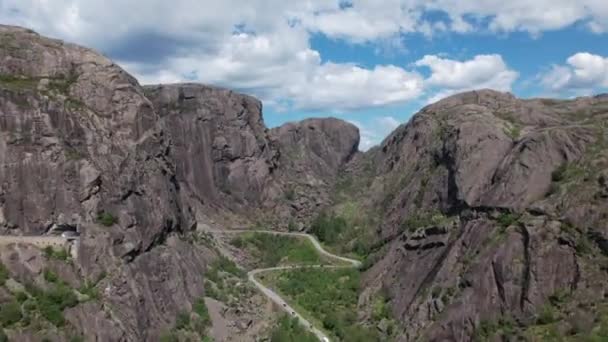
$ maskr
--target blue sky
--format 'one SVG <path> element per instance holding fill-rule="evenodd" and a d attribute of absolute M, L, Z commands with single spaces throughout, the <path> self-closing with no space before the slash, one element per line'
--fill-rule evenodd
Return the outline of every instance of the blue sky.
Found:
<path fill-rule="evenodd" d="M 363 150 L 378 143 L 392 130 L 426 104 L 458 92 L 481 88 L 512 92 L 520 97 L 568 97 L 588 95 L 608 91 L 608 1 L 602 0 L 351 0 L 307 0 L 292 2 L 281 0 L 172 0 L 149 0 L 144 3 L 133 0 L 0 0 L 0 23 L 26 26 L 44 34 L 95 48 L 112 58 L 143 83 L 166 83 L 192 81 L 223 86 L 256 96 L 263 101 L 265 121 L 271 127 L 290 121 L 311 117 L 335 116 L 355 123 L 361 129 Z"/>

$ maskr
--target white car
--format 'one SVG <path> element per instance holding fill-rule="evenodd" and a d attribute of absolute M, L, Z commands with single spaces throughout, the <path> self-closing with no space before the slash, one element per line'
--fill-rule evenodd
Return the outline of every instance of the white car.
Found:
<path fill-rule="evenodd" d="M 61 236 L 64 238 L 68 240 L 74 240 L 78 238 L 79 238 L 80 234 L 78 232 L 70 231 L 66 231 L 61 234 Z"/>

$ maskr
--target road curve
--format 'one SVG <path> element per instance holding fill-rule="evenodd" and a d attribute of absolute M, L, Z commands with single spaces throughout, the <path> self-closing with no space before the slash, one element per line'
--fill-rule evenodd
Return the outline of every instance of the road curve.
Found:
<path fill-rule="evenodd" d="M 256 269 L 248 272 L 248 279 L 265 295 L 291 316 L 296 317 L 303 326 L 317 337 L 321 341 L 326 342 L 331 340 L 321 330 L 317 328 L 306 319 L 293 308 L 278 294 L 264 285 L 256 279 L 256 275 L 267 272 L 304 268 L 343 268 L 360 267 L 362 263 L 356 260 L 332 254 L 324 249 L 316 238 L 311 235 L 303 233 L 285 232 L 262 230 L 250 230 L 240 229 L 238 230 L 207 230 L 207 232 L 214 234 L 230 234 L 253 233 L 260 233 L 308 238 L 316 249 L 323 255 L 331 259 L 342 261 L 351 265 L 299 265 L 281 266 L 268 268 Z"/>

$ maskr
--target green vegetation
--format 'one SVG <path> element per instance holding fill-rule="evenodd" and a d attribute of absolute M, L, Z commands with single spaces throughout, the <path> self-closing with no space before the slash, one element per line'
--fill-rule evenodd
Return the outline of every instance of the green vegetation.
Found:
<path fill-rule="evenodd" d="M 548 304 L 544 306 L 543 307 L 538 315 L 538 316 L 536 321 L 538 325 L 544 325 L 549 324 L 555 322 L 559 319 L 558 315 L 554 306 L 550 304 Z"/>
<path fill-rule="evenodd" d="M 602 300 L 592 303 L 583 303 L 575 301 L 568 290 L 560 289 L 550 296 L 548 301 L 537 313 L 534 320 L 526 325 L 527 320 L 516 323 L 513 317 L 506 315 L 495 321 L 482 321 L 476 329 L 474 337 L 474 341 L 494 341 L 498 340 L 511 341 L 515 340 L 522 341 L 556 341 L 569 342 L 588 341 L 593 342 L 608 341 L 608 304 Z M 581 318 L 572 312 L 577 310 L 581 310 L 593 314 L 590 318 Z M 575 304 L 579 309 L 573 310 Z"/>
<path fill-rule="evenodd" d="M 43 290 L 30 283 L 26 285 L 26 289 L 30 296 L 30 298 L 23 303 L 23 308 L 30 316 L 32 312 L 37 312 L 49 322 L 56 326 L 62 326 L 65 322 L 63 315 L 63 310 L 67 308 L 76 306 L 78 304 L 78 300 L 73 290 L 66 284 L 62 281 L 57 281 L 56 283 L 52 284 L 48 290 Z"/>
<path fill-rule="evenodd" d="M 401 230 L 404 231 L 413 232 L 420 228 L 432 226 L 445 226 L 451 223 L 453 219 L 444 215 L 438 211 L 430 212 L 416 213 L 407 217 L 401 226 Z"/>
<path fill-rule="evenodd" d="M 201 321 L 205 326 L 210 325 L 211 321 L 211 319 L 207 308 L 205 303 L 204 298 L 198 298 L 193 305 L 193 311 L 200 317 Z"/>
<path fill-rule="evenodd" d="M 240 278 L 244 278 L 247 274 L 242 270 L 232 261 L 224 256 L 220 256 L 211 264 L 207 274 L 209 279 L 213 280 L 219 278 L 219 272 L 224 272 L 235 276 Z"/>
<path fill-rule="evenodd" d="M 351 269 L 342 269 L 330 270 L 311 268 L 305 268 L 279 272 L 273 277 L 267 277 L 264 281 L 268 282 L 288 299 L 307 316 L 311 316 L 313 320 L 321 323 L 324 329 L 331 333 L 336 339 L 344 341 L 378 341 L 375 331 L 358 325 L 356 311 L 360 278 L 357 270 Z"/>
<path fill-rule="evenodd" d="M 97 215 L 97 221 L 98 223 L 108 227 L 113 225 L 117 223 L 118 221 L 116 217 L 110 213 L 105 211 L 103 211 Z"/>
<path fill-rule="evenodd" d="M 239 300 L 249 295 L 254 291 L 248 283 L 244 282 L 246 275 L 244 271 L 240 269 L 231 261 L 224 257 L 220 257 L 209 266 L 205 274 L 206 278 L 204 286 L 206 296 L 230 305 L 236 304 Z"/>
<path fill-rule="evenodd" d="M 175 327 L 175 329 L 179 330 L 188 328 L 190 325 L 190 314 L 184 311 L 180 312 L 179 312 L 176 318 Z"/>
<path fill-rule="evenodd" d="M 297 318 L 291 318 L 287 316 L 282 316 L 279 320 L 277 326 L 272 330 L 271 335 L 270 342 L 318 342 L 317 338 L 301 326 Z"/>
<path fill-rule="evenodd" d="M 62 94 L 69 94 L 69 91 L 72 85 L 77 81 L 78 75 L 74 74 L 71 74 L 64 77 L 53 78 L 49 80 L 49 89 L 58 92 Z"/>
<path fill-rule="evenodd" d="M 170 332 L 166 332 L 162 333 L 159 339 L 160 342 L 179 342 L 179 338 L 175 332 L 171 331 Z"/>
<path fill-rule="evenodd" d="M 35 89 L 38 83 L 38 79 L 31 78 L 25 77 L 20 77 L 12 75 L 4 75 L 0 74 L 0 88 L 2 88 L 14 91 L 26 90 L 30 90 Z"/>
<path fill-rule="evenodd" d="M 86 295 L 89 299 L 94 300 L 100 299 L 99 298 L 99 292 L 96 283 L 91 282 L 87 280 L 86 279 L 82 286 L 78 289 L 78 292 L 83 295 Z"/>
<path fill-rule="evenodd" d="M 191 341 L 192 334 L 196 334 L 200 338 L 196 340 L 207 341 L 211 340 L 206 336 L 207 330 L 211 323 L 209 314 L 203 298 L 199 298 L 194 302 L 192 314 L 186 311 L 179 312 L 176 317 L 174 327 L 169 331 L 164 332 L 160 337 L 160 341 L 180 341 L 180 334 L 191 336 L 185 340 Z"/>
<path fill-rule="evenodd" d="M 8 271 L 4 264 L 0 262 L 0 286 L 3 286 L 9 278 L 10 276 Z"/>
<path fill-rule="evenodd" d="M 510 123 L 509 127 L 504 129 L 505 134 L 511 138 L 511 139 L 515 140 L 519 139 L 519 138 L 521 134 L 521 127 L 519 124 L 515 123 L 511 124 Z"/>
<path fill-rule="evenodd" d="M 562 185 L 578 180 L 586 178 L 587 175 L 590 170 L 586 170 L 582 163 L 569 163 L 567 162 L 562 164 L 552 172 L 551 177 L 552 183 L 548 195 L 558 193 Z"/>
<path fill-rule="evenodd" d="M 76 149 L 71 147 L 67 147 L 64 152 L 66 160 L 79 160 L 83 158 L 82 154 L 77 150 Z"/>
<path fill-rule="evenodd" d="M 232 239 L 231 244 L 239 248 L 243 248 L 252 254 L 259 260 L 262 267 L 273 267 L 278 265 L 295 264 L 322 264 L 323 260 L 312 244 L 308 239 L 295 237 L 285 236 L 263 233 L 247 233 Z"/>
<path fill-rule="evenodd" d="M 560 227 L 560 231 L 565 234 L 572 238 L 575 242 L 575 249 L 578 255 L 583 256 L 581 255 L 593 254 L 593 244 L 585 233 L 579 229 L 566 222 L 563 222 Z"/>
<path fill-rule="evenodd" d="M 376 226 L 378 218 L 377 214 L 372 214 L 358 202 L 353 200 L 343 199 L 343 202 L 335 206 L 333 213 L 323 213 L 314 220 L 311 232 L 330 250 L 336 254 L 347 255 L 354 258 L 363 259 L 374 250 L 375 232 L 370 228 Z"/>
<path fill-rule="evenodd" d="M 516 324 L 511 316 L 503 316 L 496 322 L 484 320 L 485 321 L 481 321 L 474 334 L 473 339 L 475 341 L 491 341 L 493 337 L 498 336 L 502 336 L 508 338 L 514 336 L 515 332 L 515 328 Z"/>
<path fill-rule="evenodd" d="M 23 317 L 21 310 L 21 307 L 19 303 L 13 300 L 9 302 L 1 304 L 0 307 L 0 324 L 4 327 L 10 326 L 20 321 Z"/>
<path fill-rule="evenodd" d="M 290 188 L 286 190 L 284 194 L 287 201 L 293 201 L 295 198 L 295 190 L 292 188 Z"/>
<path fill-rule="evenodd" d="M 519 224 L 520 222 L 520 215 L 512 213 L 504 212 L 502 212 L 497 218 L 496 220 L 501 227 L 503 228 L 507 228 L 515 224 Z"/>
<path fill-rule="evenodd" d="M 288 223 L 288 227 L 287 227 L 289 232 L 294 232 L 298 230 L 298 227 L 293 219 L 290 219 Z"/>
<path fill-rule="evenodd" d="M 386 328 L 386 332 L 390 337 L 394 331 L 395 322 L 392 318 L 390 307 L 388 303 L 389 301 L 389 297 L 385 291 L 379 291 L 374 298 L 372 302 L 372 314 L 371 318 L 373 322 L 377 325 L 384 321 L 388 322 Z"/>
<path fill-rule="evenodd" d="M 334 216 L 322 213 L 313 221 L 310 232 L 316 236 L 319 240 L 324 243 L 331 244 L 336 243 L 340 234 L 347 229 L 347 223 L 345 219 L 339 216 Z"/>
<path fill-rule="evenodd" d="M 67 250 L 64 248 L 55 249 L 51 246 L 48 246 L 43 249 L 44 256 L 48 259 L 55 259 L 59 260 L 66 261 L 69 259 L 69 255 Z"/>
<path fill-rule="evenodd" d="M 49 282 L 54 283 L 56 283 L 59 279 L 56 273 L 49 269 L 45 269 L 43 273 L 44 279 Z"/>

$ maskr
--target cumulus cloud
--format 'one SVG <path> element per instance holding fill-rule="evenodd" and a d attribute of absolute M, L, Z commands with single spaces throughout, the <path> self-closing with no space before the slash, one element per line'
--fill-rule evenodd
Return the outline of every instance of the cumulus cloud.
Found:
<path fill-rule="evenodd" d="M 419 67 L 426 67 L 430 69 L 431 73 L 430 77 L 425 80 L 426 86 L 430 89 L 438 89 L 434 95 L 429 98 L 428 102 L 434 102 L 445 97 L 459 92 L 476 89 L 487 88 L 503 91 L 509 91 L 513 83 L 518 77 L 518 73 L 510 69 L 506 64 L 500 55 L 493 54 L 491 55 L 478 55 L 469 60 L 463 61 L 454 60 L 433 55 L 426 55 L 414 64 Z"/>
<path fill-rule="evenodd" d="M 308 47 L 306 33 L 298 28 L 290 28 L 283 31 L 267 35 L 241 33 L 232 35 L 214 54 L 196 53 L 191 55 L 170 57 L 162 68 L 155 68 L 140 64 L 124 64 L 126 68 L 134 73 L 145 83 L 162 83 L 179 81 L 185 75 L 189 75 L 196 80 L 203 80 L 208 83 L 222 85 L 258 95 L 269 104 L 280 103 L 287 99 L 294 109 L 305 109 L 309 110 L 326 109 L 337 111 L 379 106 L 408 101 L 419 96 L 423 90 L 423 81 L 420 75 L 392 65 L 379 65 L 372 68 L 364 68 L 354 64 L 322 62 L 318 52 Z"/>
<path fill-rule="evenodd" d="M 390 133 L 400 125 L 400 122 L 392 116 L 381 116 L 365 123 L 356 120 L 348 121 L 358 127 L 360 132 L 360 139 L 359 150 L 366 151 L 372 147 L 377 145 Z"/>
<path fill-rule="evenodd" d="M 608 88 L 608 58 L 585 52 L 579 52 L 569 57 L 566 62 L 566 65 L 554 65 L 542 78 L 542 82 L 545 87 L 553 91 L 573 91 L 586 90 L 591 91 L 597 88 Z"/>
<path fill-rule="evenodd" d="M 144 6 L 139 2 L 119 0 L 0 0 L 0 22 L 28 26 L 42 33 L 97 48 L 116 59 L 145 83 L 192 81 L 221 85 L 250 93 L 277 107 L 339 111 L 407 102 L 431 92 L 435 97 L 480 87 L 508 90 L 517 76 L 498 55 L 481 55 L 467 61 L 459 61 L 433 56 L 426 56 L 409 68 L 392 65 L 363 66 L 350 63 L 332 63 L 326 61 L 310 44 L 311 34 L 317 34 L 358 44 L 371 44 L 379 50 L 391 45 L 403 50 L 404 36 L 410 34 L 432 35 L 441 32 L 457 32 L 463 34 L 484 30 L 500 32 L 525 31 L 535 34 L 566 27 L 575 23 L 582 23 L 595 33 L 605 32 L 608 27 L 608 2 L 603 0 L 483 0 L 393 0 L 377 1 L 355 0 L 318 0 L 296 1 L 272 0 L 219 0 L 148 0 Z M 566 86 L 591 82 L 575 72 L 582 68 L 569 64 L 553 70 L 555 78 Z M 430 68 L 431 76 L 426 81 L 416 68 Z"/>

